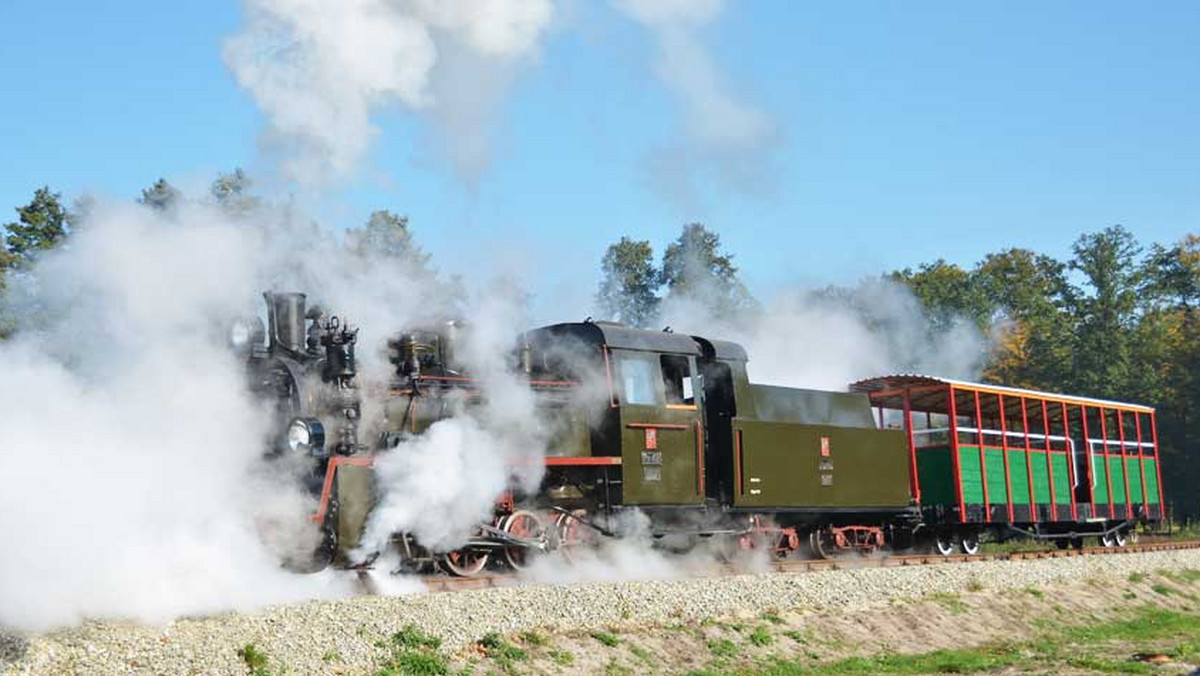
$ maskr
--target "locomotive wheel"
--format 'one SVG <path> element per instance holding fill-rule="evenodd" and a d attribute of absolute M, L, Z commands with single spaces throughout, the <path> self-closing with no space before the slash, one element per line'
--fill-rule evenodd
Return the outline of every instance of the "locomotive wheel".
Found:
<path fill-rule="evenodd" d="M 1073 544 L 1074 539 L 1070 538 L 1059 538 L 1054 540 L 1054 543 L 1057 549 L 1061 550 L 1065 550 L 1070 548 Z"/>
<path fill-rule="evenodd" d="M 589 550 L 596 544 L 596 533 L 593 529 L 582 523 L 575 517 L 586 518 L 586 512 L 582 510 L 576 510 L 570 514 L 560 513 L 555 520 L 555 531 L 558 544 L 558 549 L 569 562 L 578 559 L 581 552 Z"/>
<path fill-rule="evenodd" d="M 1109 548 L 1116 546 L 1116 539 L 1113 533 L 1106 533 L 1100 536 L 1100 543 L 1102 547 Z"/>
<path fill-rule="evenodd" d="M 1125 530 L 1117 530 L 1113 535 L 1114 542 L 1117 547 L 1125 547 L 1128 542 Z"/>
<path fill-rule="evenodd" d="M 981 547 L 980 540 L 980 536 L 978 532 L 970 532 L 963 534 L 958 543 L 963 553 L 970 555 L 975 555 L 979 554 Z"/>
<path fill-rule="evenodd" d="M 947 534 L 939 534 L 935 537 L 934 544 L 934 550 L 938 555 L 945 556 L 949 556 L 953 554 L 955 550 L 955 543 L 954 538 Z"/>
<path fill-rule="evenodd" d="M 442 556 L 439 563 L 442 568 L 452 575 L 459 577 L 472 577 L 482 571 L 486 566 L 490 557 L 489 553 L 463 549 L 448 552 Z"/>
<path fill-rule="evenodd" d="M 1139 543 L 1139 534 L 1135 526 L 1134 527 L 1125 532 L 1127 539 L 1128 544 L 1135 546 Z"/>
<path fill-rule="evenodd" d="M 530 540 L 545 540 L 547 536 L 547 528 L 543 519 L 535 513 L 527 510 L 518 510 L 502 518 L 498 526 L 504 532 L 519 538 Z M 518 546 L 512 546 L 503 548 L 503 556 L 506 563 L 515 570 L 521 570 L 527 567 L 531 561 L 530 547 Z"/>
<path fill-rule="evenodd" d="M 819 529 L 809 532 L 809 546 L 811 551 L 817 558 L 824 559 L 833 558 L 835 547 L 830 538 L 830 532 L 826 529 Z"/>

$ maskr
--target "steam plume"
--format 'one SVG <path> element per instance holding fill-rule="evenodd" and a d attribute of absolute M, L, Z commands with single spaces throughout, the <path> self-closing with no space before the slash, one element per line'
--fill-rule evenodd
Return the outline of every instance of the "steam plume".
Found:
<path fill-rule="evenodd" d="M 282 169 L 287 178 L 311 185 L 351 174 L 366 156 L 376 130 L 370 115 L 395 104 L 409 111 L 431 112 L 453 125 L 479 121 L 458 105 L 463 104 L 435 86 L 437 67 L 447 51 L 460 50 L 498 68 L 500 82 L 505 80 L 504 69 L 515 60 L 534 54 L 553 14 L 551 0 L 349 0 L 333 4 L 311 0 L 246 0 L 248 21 L 241 31 L 225 43 L 225 61 L 268 118 L 270 127 L 266 146 L 283 151 Z M 477 170 L 487 149 L 480 150 L 482 132 L 473 127 L 465 150 L 451 153 L 463 171 Z M 491 70 L 473 72 L 494 101 L 504 87 L 496 88 Z"/>
<path fill-rule="evenodd" d="M 726 186 L 749 192 L 760 190 L 766 183 L 765 165 L 778 136 L 777 124 L 767 113 L 736 95 L 699 37 L 699 31 L 719 17 L 724 7 L 724 0 L 612 0 L 615 7 L 626 16 L 647 28 L 654 37 L 658 51 L 656 74 L 682 107 L 687 137 L 658 152 L 651 166 L 653 180 L 674 196 L 686 202 L 695 202 L 694 183 L 699 178 L 693 173 L 697 164 L 713 172 Z"/>

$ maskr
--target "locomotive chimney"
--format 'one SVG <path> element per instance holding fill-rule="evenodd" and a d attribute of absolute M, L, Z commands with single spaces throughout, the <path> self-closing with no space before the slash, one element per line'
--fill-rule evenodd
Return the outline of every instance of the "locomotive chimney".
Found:
<path fill-rule="evenodd" d="M 297 354 L 303 353 L 305 346 L 305 310 L 306 294 L 294 292 L 266 292 L 264 296 L 268 306 L 268 328 L 271 350 L 282 349 Z"/>

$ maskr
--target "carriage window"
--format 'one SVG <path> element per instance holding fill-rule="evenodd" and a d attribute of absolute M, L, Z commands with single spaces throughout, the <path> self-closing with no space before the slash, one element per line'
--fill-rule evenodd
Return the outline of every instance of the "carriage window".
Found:
<path fill-rule="evenodd" d="M 620 372 L 623 388 L 623 403 L 637 405 L 656 405 L 657 401 L 653 363 L 647 359 L 623 354 L 620 359 Z"/>
<path fill-rule="evenodd" d="M 695 403 L 693 387 L 693 380 L 689 361 L 687 357 L 664 355 L 661 359 L 661 364 L 666 396 L 666 404 L 671 405 L 691 405 Z"/>

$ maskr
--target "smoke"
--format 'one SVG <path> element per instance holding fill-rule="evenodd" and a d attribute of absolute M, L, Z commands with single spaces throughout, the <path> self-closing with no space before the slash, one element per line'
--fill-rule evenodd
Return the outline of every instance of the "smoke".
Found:
<path fill-rule="evenodd" d="M 685 204 L 695 204 L 698 196 L 698 182 L 710 174 L 727 187 L 743 192 L 756 193 L 770 187 L 770 154 L 780 139 L 778 127 L 770 115 L 737 95 L 701 40 L 700 31 L 719 17 L 724 7 L 724 0 L 611 0 L 622 14 L 642 25 L 653 35 L 657 50 L 655 73 L 682 109 L 686 138 L 677 140 L 651 154 L 649 168 L 650 180 L 669 195 Z"/>
<path fill-rule="evenodd" d="M 409 260 L 347 249 L 339 237 L 290 212 L 269 207 L 232 219 L 219 209 L 186 200 L 165 214 L 134 205 L 100 204 L 66 244 L 45 255 L 33 269 L 8 278 L 5 313 L 16 320 L 16 335 L 0 344 L 0 368 L 7 374 L 0 401 L 7 418 L 0 428 L 0 474 L 8 479 L 0 497 L 0 599 L 0 626 L 39 629 L 95 618 L 117 617 L 159 622 L 179 615 L 249 609 L 270 603 L 350 594 L 355 588 L 347 576 L 331 572 L 306 576 L 285 572 L 279 561 L 313 549 L 320 534 L 306 518 L 316 509 L 315 497 L 302 486 L 303 464 L 263 460 L 273 436 L 272 417 L 248 392 L 245 366 L 225 344 L 229 319 L 261 313 L 263 289 L 305 289 L 313 303 L 361 328 L 360 370 L 366 395 L 384 392 L 392 371 L 383 345 L 403 326 L 455 313 L 456 287 Z M 539 450 L 517 445 L 516 439 L 537 438 L 521 420 L 530 406 L 499 380 L 504 361 L 493 357 L 484 372 L 492 395 L 483 415 L 453 423 L 469 433 L 470 463 L 447 470 L 454 479 L 470 475 L 462 489 L 495 492 L 492 482 L 506 480 L 501 461 Z M 484 364 L 483 354 L 499 354 L 502 333 L 510 346 L 524 295 L 485 291 L 471 299 L 483 327 L 468 347 L 472 362 Z M 367 396 L 363 413 L 378 421 L 383 411 L 379 397 Z M 434 434 L 429 444 L 442 450 L 453 445 L 453 435 Z M 363 428 L 362 441 L 372 443 L 378 425 Z M 428 499 L 421 513 L 430 515 L 440 504 Z M 536 472 L 517 473 L 536 485 L 540 463 Z M 388 585 L 383 589 L 402 592 L 412 585 Z M 493 429 L 511 429 L 497 441 Z"/>
<path fill-rule="evenodd" d="M 812 290 L 791 289 L 777 295 L 762 307 L 748 307 L 732 313 L 724 306 L 718 307 L 703 294 L 669 298 L 663 303 L 661 322 L 679 332 L 737 341 L 745 346 L 749 354 L 748 372 L 755 383 L 844 391 L 849 383 L 868 377 L 901 372 L 912 372 L 966 379 L 977 378 L 993 345 L 968 318 L 960 318 L 939 329 L 932 329 L 919 301 L 906 286 L 886 279 L 868 279 L 851 288 Z"/>
<path fill-rule="evenodd" d="M 377 459 L 376 470 L 381 490 L 380 501 L 373 512 L 363 538 L 361 556 L 383 549 L 393 531 L 412 532 L 421 544 L 441 552 L 462 546 L 480 522 L 491 522 L 497 497 L 512 484 L 531 494 L 541 482 L 546 445 L 554 429 L 540 417 L 531 388 L 515 376 L 507 356 L 513 353 L 515 339 L 526 326 L 525 296 L 516 291 L 511 280 L 502 279 L 471 300 L 468 314 L 472 319 L 466 330 L 461 356 L 467 372 L 478 382 L 476 390 L 458 392 L 451 403 L 455 414 L 433 424 L 424 434 L 407 440 Z"/>
<path fill-rule="evenodd" d="M 0 392 L 0 474 L 6 478 L 0 497 L 0 599 L 0 625 L 42 628 L 99 616 L 161 621 L 182 613 L 225 611 L 287 600 L 343 594 L 349 590 L 332 576 L 298 577 L 284 573 L 258 533 L 264 524 L 284 525 L 312 509 L 288 483 L 257 471 L 268 431 L 263 426 L 266 418 L 245 393 L 243 369 L 220 344 L 221 320 L 244 312 L 256 284 L 252 256 L 259 237 L 208 209 L 189 214 L 189 223 L 164 223 L 143 208 L 102 206 L 68 245 L 47 255 L 35 269 L 17 279 L 8 301 L 10 314 L 19 320 L 18 335 L 0 345 L 0 366 L 7 380 Z"/>
<path fill-rule="evenodd" d="M 464 177 L 478 177 L 491 156 L 487 128 L 512 79 L 515 63 L 534 56 L 553 16 L 552 0 L 347 0 L 333 4 L 306 0 L 246 0 L 247 22 L 240 32 L 225 42 L 224 60 L 269 119 L 266 147 L 280 151 L 282 172 L 288 179 L 311 185 L 350 175 L 363 161 L 377 132 L 371 114 L 394 107 L 424 114 L 440 126 L 437 138 L 456 170 Z"/>

